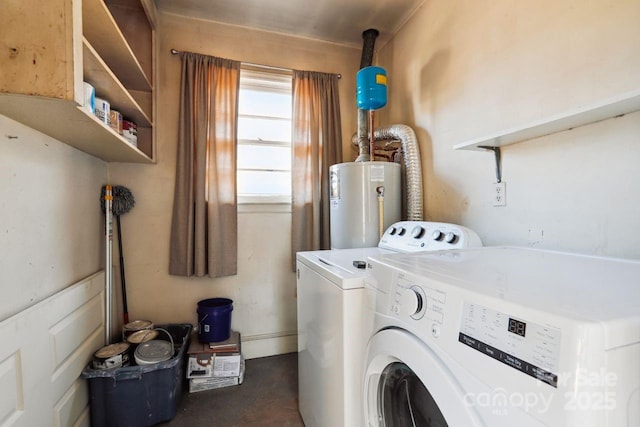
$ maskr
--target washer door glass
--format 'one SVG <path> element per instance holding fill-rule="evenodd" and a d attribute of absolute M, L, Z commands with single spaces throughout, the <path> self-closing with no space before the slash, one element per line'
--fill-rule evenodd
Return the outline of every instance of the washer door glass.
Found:
<path fill-rule="evenodd" d="M 405 363 L 395 362 L 388 365 L 381 374 L 378 391 L 380 417 L 385 427 L 444 427 L 448 426 L 440 409 L 425 386 L 414 372 Z"/>

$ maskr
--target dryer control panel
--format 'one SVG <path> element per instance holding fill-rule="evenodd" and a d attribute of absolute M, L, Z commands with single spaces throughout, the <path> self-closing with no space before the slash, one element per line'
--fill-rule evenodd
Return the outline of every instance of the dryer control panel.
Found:
<path fill-rule="evenodd" d="M 482 246 L 479 236 L 473 231 L 465 227 L 455 224 L 423 221 L 400 221 L 387 228 L 379 242 L 378 247 L 398 252 L 408 252 L 431 251 L 453 249 L 460 249 L 470 247 Z"/>
<path fill-rule="evenodd" d="M 552 386 L 557 388 L 558 382 L 558 373 L 561 332 L 559 328 L 542 325 L 527 321 L 517 316 L 511 315 L 473 303 L 465 302 L 463 308 L 458 341 L 494 359 Z"/>

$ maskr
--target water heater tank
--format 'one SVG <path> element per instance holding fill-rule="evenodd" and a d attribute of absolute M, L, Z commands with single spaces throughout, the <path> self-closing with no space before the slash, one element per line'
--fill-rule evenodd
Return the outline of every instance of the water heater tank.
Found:
<path fill-rule="evenodd" d="M 377 247 L 380 237 L 380 213 L 382 213 L 383 231 L 394 223 L 401 220 L 401 167 L 397 163 L 374 161 L 370 162 L 356 162 L 336 164 L 330 167 L 330 219 L 331 245 L 333 249 L 368 247 Z M 384 195 L 380 201 L 379 193 L 382 189 Z"/>

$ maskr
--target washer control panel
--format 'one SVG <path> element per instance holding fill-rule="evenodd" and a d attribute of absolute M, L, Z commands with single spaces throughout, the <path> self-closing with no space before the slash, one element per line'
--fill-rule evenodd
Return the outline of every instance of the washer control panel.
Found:
<path fill-rule="evenodd" d="M 435 251 L 435 250 L 456 249 L 478 246 L 482 246 L 481 240 L 477 234 L 468 228 L 455 224 L 421 221 L 403 221 L 392 224 L 384 233 L 377 247 L 400 252 Z"/>
<path fill-rule="evenodd" d="M 558 373 L 561 332 L 559 328 L 537 324 L 524 319 L 473 303 L 465 302 L 463 308 L 458 341 L 494 359 L 552 386 L 557 388 L 558 382 Z"/>

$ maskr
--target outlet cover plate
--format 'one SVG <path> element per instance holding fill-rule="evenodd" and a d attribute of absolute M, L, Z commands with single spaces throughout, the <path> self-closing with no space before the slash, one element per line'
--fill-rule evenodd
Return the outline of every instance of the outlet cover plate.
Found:
<path fill-rule="evenodd" d="M 506 182 L 502 182 L 493 184 L 493 199 L 492 197 L 493 206 L 496 207 L 506 206 Z"/>

